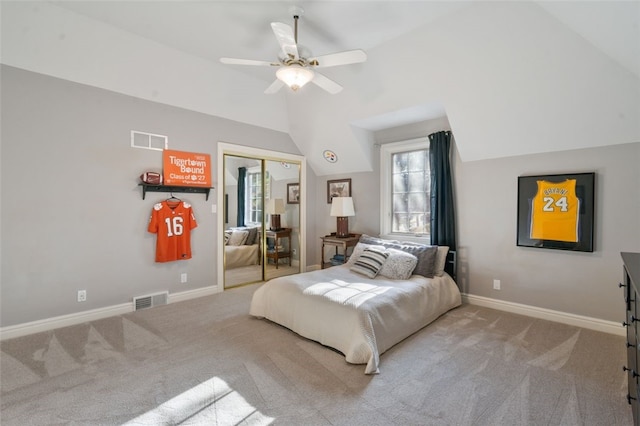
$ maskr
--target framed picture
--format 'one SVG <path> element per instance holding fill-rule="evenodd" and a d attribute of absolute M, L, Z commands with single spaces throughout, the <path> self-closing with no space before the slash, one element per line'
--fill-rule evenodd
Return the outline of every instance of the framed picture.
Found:
<path fill-rule="evenodd" d="M 300 190 L 299 183 L 294 183 L 290 184 L 287 184 L 287 203 L 290 204 L 299 204 L 300 194 Z"/>
<path fill-rule="evenodd" d="M 595 193 L 595 173 L 577 173 L 573 174 L 560 174 L 529 176 L 518 176 L 517 235 L 517 246 L 590 252 L 594 251 L 594 215 Z"/>
<path fill-rule="evenodd" d="M 333 197 L 351 197 L 351 180 L 349 177 L 348 179 L 330 180 L 327 181 L 327 202 L 331 205 Z"/>

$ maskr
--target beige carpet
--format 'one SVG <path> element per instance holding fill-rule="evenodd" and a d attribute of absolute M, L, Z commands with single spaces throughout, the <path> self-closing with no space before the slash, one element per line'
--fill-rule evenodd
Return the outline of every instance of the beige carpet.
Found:
<path fill-rule="evenodd" d="M 0 343 L 1 401 L 1 425 L 158 425 L 189 424 L 252 425 L 631 425 L 631 409 L 626 400 L 626 378 L 621 368 L 625 361 L 624 338 L 465 304 L 381 355 L 380 375 L 364 376 L 364 365 L 348 365 L 341 354 L 300 337 L 285 328 L 247 315 L 251 295 L 258 284 L 229 290 L 224 293 L 11 340 Z"/>

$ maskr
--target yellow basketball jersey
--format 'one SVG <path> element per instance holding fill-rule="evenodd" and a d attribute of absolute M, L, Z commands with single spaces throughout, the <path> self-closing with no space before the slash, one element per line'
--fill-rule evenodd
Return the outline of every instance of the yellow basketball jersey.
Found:
<path fill-rule="evenodd" d="M 580 201 L 576 195 L 576 179 L 568 179 L 558 183 L 541 180 L 537 181 L 537 192 L 532 200 L 531 209 L 531 217 L 530 238 L 535 239 L 575 242 L 579 242 L 579 221 Z"/>

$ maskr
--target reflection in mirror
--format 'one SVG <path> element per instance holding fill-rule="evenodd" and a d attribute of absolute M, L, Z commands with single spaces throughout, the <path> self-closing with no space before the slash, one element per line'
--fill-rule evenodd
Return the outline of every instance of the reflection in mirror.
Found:
<path fill-rule="evenodd" d="M 268 160 L 265 163 L 265 173 L 269 175 L 270 190 L 265 192 L 265 222 L 266 226 L 265 237 L 266 244 L 265 271 L 265 279 L 268 280 L 280 276 L 300 273 L 299 249 L 300 243 L 300 212 L 298 200 L 294 197 L 289 197 L 288 191 L 292 185 L 299 183 L 299 164 Z"/>
<path fill-rule="evenodd" d="M 300 164 L 294 163 L 236 156 L 224 154 L 224 230 L 224 283 L 225 288 L 271 279 L 276 277 L 300 272 L 300 211 L 299 198 Z"/>
<path fill-rule="evenodd" d="M 224 209 L 225 221 L 224 242 L 225 288 L 263 280 L 262 261 L 262 223 L 263 219 L 262 204 L 262 161 L 258 159 L 225 155 L 224 159 L 225 169 L 224 176 L 225 202 Z"/>

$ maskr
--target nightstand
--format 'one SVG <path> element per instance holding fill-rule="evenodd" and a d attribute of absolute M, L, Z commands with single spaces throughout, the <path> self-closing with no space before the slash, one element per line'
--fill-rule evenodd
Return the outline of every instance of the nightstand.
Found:
<path fill-rule="evenodd" d="M 289 266 L 291 266 L 291 228 L 285 228 L 275 231 L 267 230 L 265 234 L 267 239 L 274 239 L 274 250 L 267 249 L 266 257 L 268 263 L 268 259 L 274 259 L 277 270 L 278 268 L 280 259 L 289 259 Z M 280 239 L 287 239 L 287 243 L 285 247 L 280 244 Z"/>
<path fill-rule="evenodd" d="M 321 265 L 322 269 L 337 265 L 346 263 L 350 255 L 349 250 L 351 247 L 351 253 L 358 242 L 361 234 L 349 234 L 349 237 L 343 238 L 339 238 L 334 235 L 328 235 L 321 238 L 322 242 L 321 255 Z M 329 261 L 325 261 L 325 247 L 335 247 L 335 255 Z"/>

